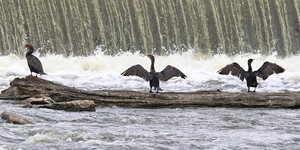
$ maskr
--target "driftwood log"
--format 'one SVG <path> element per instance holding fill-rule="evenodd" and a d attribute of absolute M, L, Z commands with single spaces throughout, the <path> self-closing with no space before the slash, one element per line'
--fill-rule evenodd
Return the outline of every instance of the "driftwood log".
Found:
<path fill-rule="evenodd" d="M 89 91 L 81 90 L 66 86 L 39 78 L 31 76 L 28 76 L 24 78 L 17 78 L 12 81 L 9 88 L 1 92 L 0 99 L 13 100 L 23 100 L 34 97 L 48 97 L 56 103 L 61 102 L 67 102 L 77 100 L 87 100 L 94 101 L 95 105 L 108 106 L 137 107 L 151 108 L 166 107 L 258 107 L 281 108 L 296 108 L 300 107 L 300 92 L 270 93 L 250 93 L 246 92 L 236 93 L 222 92 L 218 90 L 214 91 L 181 92 L 150 93 L 131 91 L 111 91 L 107 90 L 95 91 Z"/>

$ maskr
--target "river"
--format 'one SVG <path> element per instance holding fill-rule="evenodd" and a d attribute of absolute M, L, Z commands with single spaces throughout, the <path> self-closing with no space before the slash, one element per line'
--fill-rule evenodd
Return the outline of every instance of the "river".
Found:
<path fill-rule="evenodd" d="M 299 110 L 285 109 L 249 109 L 245 108 L 241 109 L 229 108 L 181 108 L 145 109 L 129 108 L 107 107 L 97 107 L 96 112 L 68 112 L 44 109 L 32 109 L 24 108 L 20 105 L 5 101 L 0 101 L 0 106 L 1 110 L 13 111 L 19 114 L 26 116 L 35 122 L 34 124 L 22 125 L 7 124 L 0 120 L 0 149 L 295 149 L 299 148 L 300 134 L 299 136 L 300 122 L 300 115 Z"/>
<path fill-rule="evenodd" d="M 299 149 L 300 112 L 296 109 L 236 108 L 174 108 L 146 109 L 111 107 L 97 107 L 96 112 L 70 112 L 33 108 L 23 108 L 22 104 L 11 101 L 0 100 L 0 111 L 11 111 L 29 118 L 35 124 L 22 125 L 6 124 L 4 120 L 0 120 L 0 149 L 135 149 L 268 149 Z M 189 91 L 218 89 L 228 92 L 247 92 L 246 83 L 233 76 L 220 75 L 216 73 L 221 67 L 233 62 L 237 62 L 246 69 L 247 58 L 254 58 L 253 66 L 254 70 L 258 69 L 264 61 L 275 62 L 286 69 L 285 73 L 273 75 L 264 81 L 260 79 L 257 92 L 277 92 L 300 91 L 300 70 L 295 63 L 300 56 L 293 56 L 285 58 L 280 58 L 275 55 L 265 56 L 258 54 L 246 54 L 230 57 L 223 55 L 218 55 L 208 58 L 204 58 L 191 51 L 167 56 L 158 56 L 156 60 L 156 70 L 162 70 L 166 65 L 170 64 L 180 69 L 187 75 L 187 79 L 174 78 L 166 82 L 162 82 L 161 86 L 164 91 Z M 34 54 L 40 58 L 48 75 L 40 76 L 45 79 L 86 90 L 130 90 L 148 92 L 149 88 L 148 82 L 136 77 L 126 77 L 119 75 L 129 67 L 139 63 L 147 69 L 151 66 L 149 58 L 137 53 L 125 53 L 114 56 L 108 56 L 99 51 L 93 55 L 86 57 L 73 56 L 68 58 L 61 55 L 48 54 L 41 57 L 38 52 Z M 9 55 L 0 57 L 0 69 L 1 91 L 9 86 L 9 82 L 18 77 L 24 77 L 30 74 L 24 57 Z"/>
<path fill-rule="evenodd" d="M 159 83 L 164 92 L 185 92 L 203 90 L 219 90 L 227 92 L 247 92 L 246 83 L 233 76 L 218 75 L 217 71 L 228 64 L 236 61 L 246 70 L 248 58 L 254 58 L 253 69 L 257 70 L 266 60 L 275 63 L 286 69 L 284 73 L 273 75 L 264 81 L 260 78 L 256 92 L 277 92 L 300 91 L 300 70 L 299 66 L 300 52 L 300 0 L 233 0 L 229 1 L 213 0 L 147 0 L 91 0 L 87 1 L 61 0 L 36 1 L 1 0 L 0 8 L 0 91 L 8 88 L 11 81 L 18 77 L 24 77 L 30 74 L 25 57 L 25 51 L 22 47 L 25 43 L 32 44 L 36 51 L 34 53 L 41 61 L 47 74 L 39 77 L 48 80 L 84 90 L 130 90 L 144 92 L 149 92 L 149 83 L 138 77 L 126 77 L 119 75 L 132 65 L 140 64 L 146 69 L 150 69 L 150 59 L 144 56 L 149 53 L 156 55 L 156 70 L 161 71 L 168 65 L 173 65 L 187 75 L 187 79 L 175 78 Z M 23 108 L 22 104 L 0 99 L 0 113 L 7 110 L 27 117 L 35 123 L 26 125 L 15 125 L 6 123 L 0 118 L 0 150 L 5 149 L 13 150 L 20 149 L 123 149 L 299 149 L 299 109 L 268 109 L 258 108 L 254 109 L 212 108 L 177 108 L 145 109 L 110 107 L 97 107 L 96 112 L 70 112 L 31 108 Z"/>

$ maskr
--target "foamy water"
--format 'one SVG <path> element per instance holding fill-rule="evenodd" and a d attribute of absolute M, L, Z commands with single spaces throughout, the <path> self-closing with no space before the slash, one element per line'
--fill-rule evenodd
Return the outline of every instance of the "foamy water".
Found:
<path fill-rule="evenodd" d="M 284 73 L 272 75 L 266 80 L 258 79 L 259 85 L 256 92 L 273 92 L 296 91 L 300 91 L 300 68 L 297 63 L 300 56 L 293 56 L 286 58 L 279 58 L 274 55 L 268 56 L 262 56 L 258 54 L 247 54 L 231 57 L 224 55 L 218 55 L 208 58 L 203 57 L 190 51 L 180 54 L 176 54 L 168 56 L 156 56 L 156 64 L 155 62 L 156 71 L 162 71 L 168 64 L 175 66 L 187 75 L 188 79 L 182 79 L 178 77 L 173 78 L 166 82 L 161 82 L 161 88 L 165 91 L 186 91 L 209 90 L 219 89 L 223 91 L 235 92 L 246 91 L 247 89 L 245 81 L 241 81 L 236 77 L 230 75 L 229 76 L 216 74 L 218 70 L 228 64 L 235 62 L 239 63 L 247 71 L 247 61 L 250 57 L 255 59 L 252 65 L 255 71 L 266 61 L 274 62 L 286 69 Z M 126 77 L 119 75 L 125 70 L 131 66 L 137 64 L 141 64 L 147 71 L 150 67 L 150 62 L 149 58 L 140 54 L 125 53 L 115 56 L 107 56 L 99 52 L 94 55 L 86 57 L 66 57 L 59 55 L 55 55 L 49 54 L 43 57 L 38 56 L 43 64 L 45 72 L 49 75 L 40 76 L 42 78 L 77 88 L 89 90 L 131 90 L 148 92 L 149 88 L 149 83 L 142 79 L 135 76 Z M 25 58 L 12 55 L 0 57 L 0 82 L 1 80 L 0 90 L 7 88 L 10 82 L 16 77 L 24 77 L 30 74 L 30 72 Z"/>
<path fill-rule="evenodd" d="M 299 110 L 295 109 L 269 109 L 259 108 L 253 109 L 241 108 L 237 109 L 231 108 L 182 108 L 172 109 L 168 108 L 152 109 L 125 108 L 111 107 L 98 107 L 95 112 L 68 112 L 55 110 L 32 108 L 22 108 L 22 105 L 8 102 L 0 100 L 0 110 L 6 110 L 15 112 L 26 117 L 35 123 L 34 124 L 20 125 L 9 124 L 0 119 L 0 149 L 10 150 L 21 149 L 27 150 L 52 149 L 68 150 L 91 149 L 143 149 L 147 150 L 160 149 L 271 149 L 298 149 L 300 138 L 299 132 L 300 126 L 299 120 L 300 116 Z"/>

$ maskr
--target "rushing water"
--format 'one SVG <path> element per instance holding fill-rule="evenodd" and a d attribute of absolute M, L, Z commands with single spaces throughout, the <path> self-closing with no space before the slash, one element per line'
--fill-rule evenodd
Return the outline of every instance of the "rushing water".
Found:
<path fill-rule="evenodd" d="M 119 75 L 129 67 L 139 63 L 148 70 L 150 66 L 150 60 L 141 54 L 152 53 L 166 56 L 156 56 L 156 70 L 160 71 L 169 64 L 175 66 L 187 75 L 187 79 L 174 78 L 166 82 L 161 82 L 161 88 L 165 91 L 175 91 L 220 90 L 230 92 L 247 92 L 246 83 L 233 76 L 224 76 L 217 74 L 217 70 L 234 61 L 246 69 L 247 59 L 254 58 L 253 69 L 257 69 L 266 61 L 274 62 L 286 69 L 284 73 L 270 76 L 266 81 L 259 79 L 258 92 L 275 92 L 300 91 L 299 49 L 300 45 L 300 0 L 232 0 L 228 1 L 216 0 L 93 0 L 84 1 L 64 0 L 1 0 L 0 8 L 0 91 L 9 87 L 9 83 L 16 77 L 24 77 L 30 74 L 21 44 L 30 43 L 38 50 L 34 53 L 42 61 L 46 75 L 40 77 L 44 79 L 85 90 L 131 90 L 145 92 L 149 92 L 149 83 L 138 77 L 126 77 Z M 0 111 L 12 111 L 29 118 L 35 124 L 21 125 L 7 124 L 0 118 L 0 149 L 142 149 L 299 149 L 300 135 L 299 110 L 283 109 L 247 109 L 213 108 L 141 109 L 110 107 L 98 107 L 96 112 L 69 112 L 32 108 L 23 108 L 21 104 L 9 101 L 0 100 Z M 104 54 L 114 54 L 110 56 Z"/>
<path fill-rule="evenodd" d="M 68 112 L 44 109 L 34 109 L 23 108 L 19 105 L 8 102 L 0 101 L 0 109 L 11 111 L 24 115 L 36 123 L 35 124 L 21 125 L 7 124 L 0 120 L 0 149 L 298 149 L 300 140 L 300 115 L 299 110 L 283 109 L 254 109 L 210 108 L 150 109 L 141 109 L 110 107 L 98 107 L 96 112 Z"/>
<path fill-rule="evenodd" d="M 186 80 L 176 77 L 171 79 L 167 82 L 161 82 L 162 89 L 166 91 L 187 91 L 208 90 L 219 89 L 224 91 L 237 92 L 247 90 L 245 81 L 241 82 L 237 77 L 220 75 L 216 72 L 226 65 L 236 61 L 247 70 L 247 61 L 250 57 L 255 59 L 252 65 L 255 71 L 266 61 L 274 62 L 286 69 L 284 73 L 273 75 L 264 81 L 259 78 L 259 85 L 257 89 L 258 92 L 271 92 L 300 91 L 300 70 L 297 63 L 299 56 L 293 56 L 285 58 L 279 58 L 275 55 L 266 56 L 249 54 L 239 55 L 233 57 L 229 57 L 225 55 L 218 55 L 208 58 L 203 58 L 196 53 L 191 51 L 183 53 L 166 56 L 157 56 L 155 65 L 157 71 L 163 70 L 168 64 L 175 66 L 188 76 Z M 50 54 L 40 58 L 44 66 L 44 71 L 49 74 L 40 78 L 42 78 L 78 88 L 89 90 L 100 90 L 104 89 L 121 90 L 136 90 L 148 92 L 149 88 L 149 83 L 138 77 L 133 76 L 127 77 L 119 75 L 124 71 L 131 66 L 137 64 L 141 64 L 147 71 L 150 67 L 150 58 L 137 54 L 126 53 L 115 56 L 105 56 L 102 52 L 98 52 L 97 54 L 85 57 L 65 57 L 61 55 L 56 55 Z M 16 77 L 23 77 L 30 74 L 27 64 L 26 59 L 13 55 L 7 56 L 0 56 L 0 79 L 1 83 L 0 88 L 2 90 L 8 87 L 10 82 Z"/>
<path fill-rule="evenodd" d="M 0 112 L 5 110 L 12 111 L 29 118 L 35 124 L 21 125 L 15 125 L 6 123 L 0 119 L 0 149 L 273 149 L 298 149 L 300 140 L 299 132 L 300 126 L 300 115 L 299 110 L 283 109 L 253 109 L 213 108 L 143 109 L 111 107 L 98 107 L 95 112 L 67 112 L 54 110 L 31 108 L 23 108 L 21 104 L 9 101 L 0 101 Z M 246 69 L 247 58 L 254 58 L 253 66 L 254 70 L 258 69 L 264 61 L 275 62 L 286 69 L 285 73 L 270 76 L 266 81 L 261 80 L 256 92 L 275 92 L 300 91 L 300 70 L 297 63 L 300 56 L 293 56 L 285 58 L 279 58 L 274 55 L 266 56 L 250 54 L 239 55 L 234 57 L 229 57 L 225 55 L 216 55 L 206 59 L 196 53 L 191 51 L 167 56 L 156 56 L 156 70 L 162 70 L 166 65 L 170 64 L 182 70 L 189 77 L 186 79 L 174 78 L 166 82 L 161 82 L 161 86 L 164 91 L 189 91 L 219 89 L 230 92 L 243 92 L 247 90 L 246 83 L 233 76 L 223 76 L 216 73 L 221 67 L 234 61 Z M 87 57 L 67 57 L 50 54 L 42 57 L 35 53 L 42 61 L 46 75 L 40 77 L 45 79 L 82 89 L 89 90 L 113 89 L 149 92 L 148 82 L 136 77 L 124 77 L 119 74 L 127 68 L 138 63 L 149 70 L 150 64 L 149 58 L 139 54 L 126 53 L 115 56 L 108 56 L 100 52 Z M 9 86 L 9 82 L 18 77 L 23 77 L 30 74 L 25 58 L 12 55 L 0 57 L 0 75 L 1 91 Z"/>

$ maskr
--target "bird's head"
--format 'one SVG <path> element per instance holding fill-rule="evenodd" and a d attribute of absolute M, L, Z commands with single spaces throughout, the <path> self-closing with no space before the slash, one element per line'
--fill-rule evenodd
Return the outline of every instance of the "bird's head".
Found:
<path fill-rule="evenodd" d="M 249 58 L 248 63 L 252 63 L 254 59 L 250 59 Z"/>
<path fill-rule="evenodd" d="M 147 57 L 148 57 L 152 60 L 150 61 L 154 61 L 154 56 L 150 54 L 148 54 Z"/>
<path fill-rule="evenodd" d="M 24 47 L 26 49 L 33 49 L 33 47 L 31 45 L 27 44 L 25 44 Z"/>

